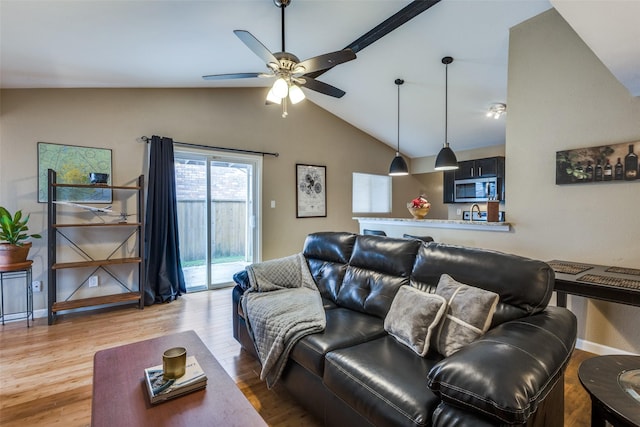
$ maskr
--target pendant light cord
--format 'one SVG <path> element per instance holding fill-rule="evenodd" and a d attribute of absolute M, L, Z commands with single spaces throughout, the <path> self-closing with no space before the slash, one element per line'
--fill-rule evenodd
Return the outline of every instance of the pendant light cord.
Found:
<path fill-rule="evenodd" d="M 399 152 L 400 138 L 400 85 L 404 84 L 404 79 L 397 79 L 396 78 L 395 83 L 397 86 L 397 153 L 399 156 L 400 150 Z"/>
<path fill-rule="evenodd" d="M 448 145 L 448 65 L 446 62 L 445 67 L 445 146 Z"/>
<path fill-rule="evenodd" d="M 400 133 L 400 84 L 398 84 L 397 87 L 397 105 L 398 103 L 397 112 L 397 153 L 399 154 Z"/>
<path fill-rule="evenodd" d="M 445 137 L 442 149 L 439 152 L 436 158 L 435 165 L 435 170 L 445 170 L 443 171 L 459 169 L 458 162 L 454 152 L 453 152 L 449 146 L 448 137 L 448 65 L 453 62 L 453 57 L 447 56 L 442 58 L 442 62 L 445 66 Z"/>
<path fill-rule="evenodd" d="M 444 146 L 447 147 L 448 145 L 448 65 L 453 62 L 453 58 L 448 56 L 443 58 L 442 59 L 442 63 L 445 64 L 445 135 Z"/>

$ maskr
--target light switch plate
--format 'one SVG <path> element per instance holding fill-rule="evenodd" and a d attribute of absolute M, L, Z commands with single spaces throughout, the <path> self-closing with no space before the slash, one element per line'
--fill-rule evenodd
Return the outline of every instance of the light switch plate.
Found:
<path fill-rule="evenodd" d="M 91 276 L 90 278 L 89 276 L 88 285 L 90 287 L 98 287 L 99 283 L 98 276 Z"/>

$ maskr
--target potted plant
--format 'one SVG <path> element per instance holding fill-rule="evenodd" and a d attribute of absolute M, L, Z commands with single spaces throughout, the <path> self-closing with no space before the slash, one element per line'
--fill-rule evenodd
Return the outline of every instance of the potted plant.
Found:
<path fill-rule="evenodd" d="M 27 234 L 28 229 L 27 225 L 30 214 L 23 218 L 22 211 L 18 210 L 13 216 L 5 207 L 0 206 L 0 241 L 5 242 L 0 244 L 0 265 L 10 265 L 25 262 L 32 243 L 25 241 L 29 238 L 41 238 L 40 234 Z"/>

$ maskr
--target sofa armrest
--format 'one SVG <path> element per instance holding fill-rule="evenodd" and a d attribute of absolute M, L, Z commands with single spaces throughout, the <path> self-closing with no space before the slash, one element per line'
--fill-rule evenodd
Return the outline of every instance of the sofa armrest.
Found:
<path fill-rule="evenodd" d="M 242 270 L 237 272 L 233 275 L 233 279 L 236 284 L 244 291 L 245 291 L 250 288 L 250 283 L 248 274 L 245 268 Z"/>
<path fill-rule="evenodd" d="M 428 386 L 446 403 L 510 424 L 525 423 L 561 378 L 574 348 L 577 334 L 577 324 L 575 316 L 566 308 L 548 307 L 544 312 L 504 323 L 489 331 L 482 337 L 435 365 L 428 374 Z"/>

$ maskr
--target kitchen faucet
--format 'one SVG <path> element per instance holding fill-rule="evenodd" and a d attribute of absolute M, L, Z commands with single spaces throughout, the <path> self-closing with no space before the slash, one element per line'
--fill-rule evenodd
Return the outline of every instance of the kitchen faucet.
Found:
<path fill-rule="evenodd" d="M 474 218 L 473 214 L 475 209 L 477 208 L 478 216 L 479 220 L 481 217 L 481 211 L 479 205 L 476 203 L 474 203 L 471 208 L 470 214 L 470 218 L 472 222 L 474 219 Z"/>

